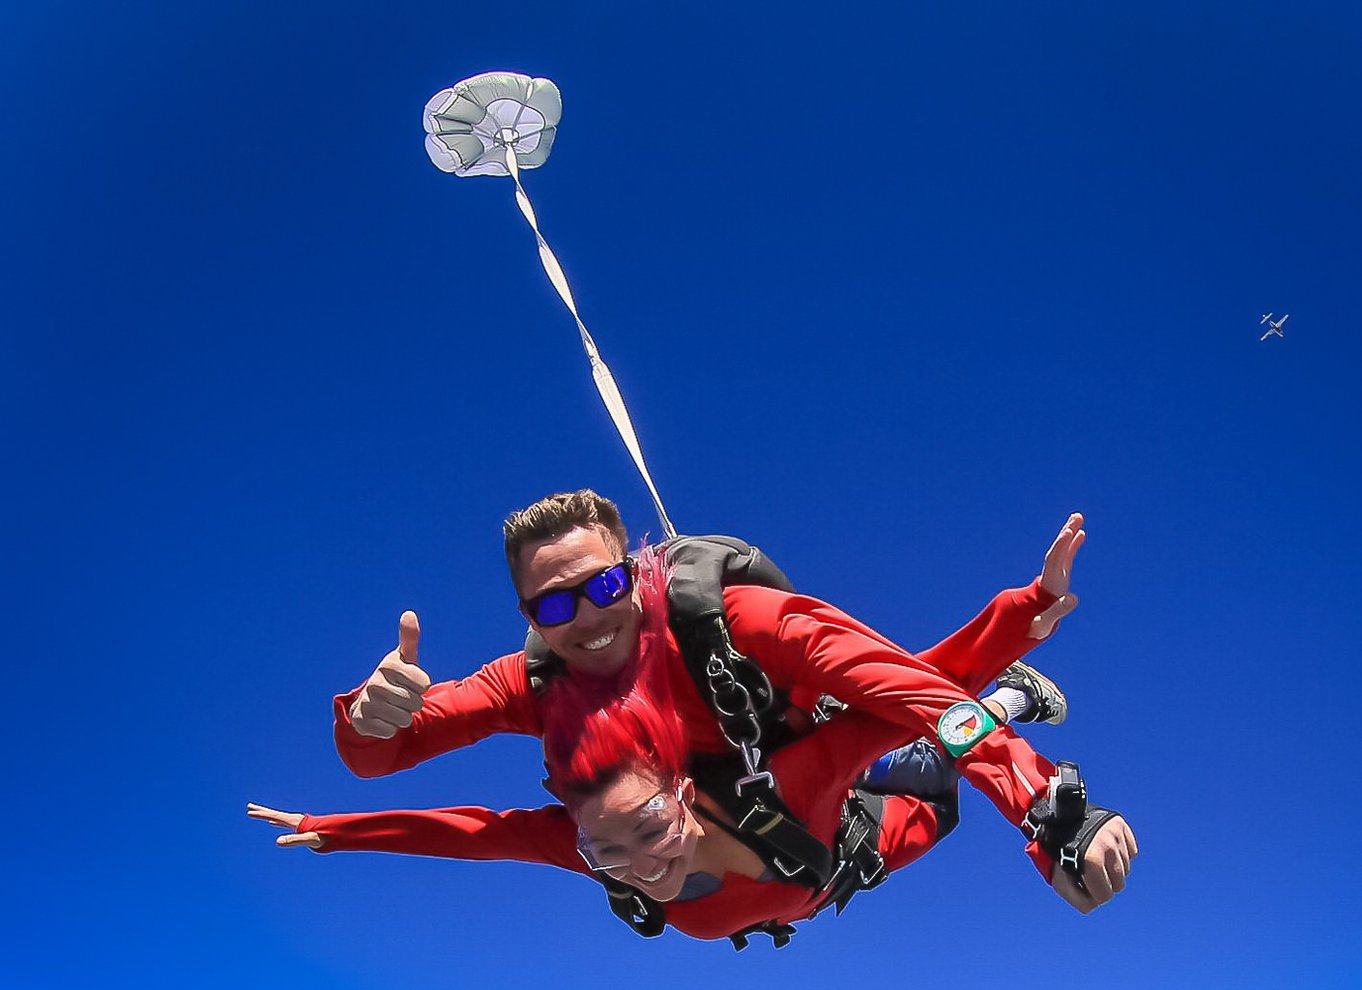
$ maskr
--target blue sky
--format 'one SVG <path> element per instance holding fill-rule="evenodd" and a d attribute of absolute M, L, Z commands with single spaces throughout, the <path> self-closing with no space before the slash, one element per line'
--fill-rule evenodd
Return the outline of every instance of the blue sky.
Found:
<path fill-rule="evenodd" d="M 724 984 L 750 975 L 801 988 L 884 967 L 893 978 L 1050 987 L 1056 957 L 1109 986 L 1355 986 L 1362 975 L 1352 824 L 1361 810 L 1347 742 L 1356 686 L 1359 263 L 1362 259 L 1361 15 L 1345 4 L 944 5 L 406 4 L 92 4 L 0 3 L 0 272 L 0 442 L 10 470 L 4 543 L 12 809 L 2 855 L 13 907 L 5 938 L 7 987 L 228 986 L 259 978 L 300 987 L 557 983 L 700 974 Z M 628 398 L 657 481 L 681 530 L 732 532 L 761 544 L 806 591 L 832 600 L 912 648 L 935 643 L 1005 586 L 1026 583 L 1069 510 L 1090 518 L 1074 581 L 1083 606 L 1035 657 L 1071 694 L 1069 723 L 1028 731 L 1039 750 L 1081 762 L 1096 798 L 1127 813 L 1144 847 L 1126 895 L 1084 919 L 1044 888 L 996 812 L 972 792 L 951 840 L 835 920 L 819 918 L 784 951 L 633 937 L 580 878 L 527 867 L 281 851 L 241 812 L 247 800 L 313 812 L 473 803 L 501 807 L 542 802 L 534 743 L 501 738 L 386 780 L 358 781 L 341 766 L 331 745 L 329 696 L 359 683 L 394 642 L 402 608 L 421 612 L 426 669 L 453 678 L 516 646 L 523 633 L 500 557 L 500 518 L 549 491 L 590 485 L 619 500 L 635 533 L 659 532 L 647 496 L 597 399 L 570 320 L 544 278 L 506 180 L 441 175 L 423 153 L 420 108 L 433 92 L 490 68 L 552 77 L 566 108 L 551 160 L 524 178 L 586 319 Z M 1259 314 L 1291 312 L 1286 338 L 1259 342 Z"/>

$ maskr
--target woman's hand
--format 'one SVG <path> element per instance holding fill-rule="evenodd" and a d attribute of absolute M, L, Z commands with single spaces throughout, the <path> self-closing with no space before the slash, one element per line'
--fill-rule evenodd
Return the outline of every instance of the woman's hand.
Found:
<path fill-rule="evenodd" d="M 297 834 L 296 830 L 304 818 L 303 814 L 280 811 L 248 802 L 247 811 L 249 817 L 264 821 L 281 828 L 293 830 L 290 834 L 278 836 L 275 843 L 281 847 L 304 846 L 313 849 L 320 849 L 325 841 L 315 830 Z"/>

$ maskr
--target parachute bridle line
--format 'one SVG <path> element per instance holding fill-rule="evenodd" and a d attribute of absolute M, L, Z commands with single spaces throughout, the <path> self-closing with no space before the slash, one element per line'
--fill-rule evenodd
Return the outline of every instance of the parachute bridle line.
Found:
<path fill-rule="evenodd" d="M 515 184 L 517 205 L 535 235 L 542 265 L 550 281 L 572 316 L 579 331 L 582 345 L 591 365 L 593 380 L 618 431 L 649 491 L 666 537 L 675 539 L 677 532 L 670 519 L 644 460 L 642 450 L 621 393 L 612 373 L 601 357 L 594 340 L 580 316 L 562 267 L 540 231 L 535 212 L 520 179 L 514 144 L 516 140 L 530 135 L 518 135 L 509 141 L 498 138 L 497 145 L 503 146 L 506 167 Z"/>

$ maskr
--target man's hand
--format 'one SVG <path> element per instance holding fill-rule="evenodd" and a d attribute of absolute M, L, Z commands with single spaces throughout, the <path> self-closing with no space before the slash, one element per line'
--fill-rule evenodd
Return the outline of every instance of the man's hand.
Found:
<path fill-rule="evenodd" d="M 298 813 L 283 812 L 248 802 L 247 807 L 248 816 L 293 831 L 277 837 L 276 844 L 281 847 L 304 846 L 314 849 L 322 848 L 324 841 L 315 830 L 297 834 L 296 830 L 304 816 Z"/>
<path fill-rule="evenodd" d="M 1061 619 L 1078 607 L 1078 596 L 1069 593 L 1070 576 L 1074 559 L 1086 536 L 1083 526 L 1084 518 L 1081 513 L 1073 513 L 1062 528 L 1046 555 L 1040 580 L 1042 588 L 1056 597 L 1056 601 L 1042 613 L 1034 618 L 1028 633 L 1029 638 L 1040 640 L 1047 638 Z"/>
<path fill-rule="evenodd" d="M 430 677 L 417 665 L 420 628 L 416 612 L 406 611 L 399 618 L 399 647 L 385 656 L 366 683 L 350 710 L 351 726 L 362 736 L 389 739 L 412 724 L 412 717 L 422 708 L 422 695 L 431 685 Z"/>
<path fill-rule="evenodd" d="M 1125 887 L 1131 868 L 1131 861 L 1138 853 L 1138 846 L 1133 832 L 1122 817 L 1117 816 L 1106 822 L 1093 838 L 1084 857 L 1083 868 L 1083 880 L 1086 890 L 1080 888 L 1071 875 L 1056 863 L 1052 876 L 1052 885 L 1059 895 L 1081 913 L 1086 914 L 1110 900 Z"/>

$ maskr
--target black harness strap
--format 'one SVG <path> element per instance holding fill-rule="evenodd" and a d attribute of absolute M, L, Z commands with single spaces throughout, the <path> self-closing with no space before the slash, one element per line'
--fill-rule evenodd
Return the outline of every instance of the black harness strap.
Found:
<path fill-rule="evenodd" d="M 758 665 L 733 647 L 723 615 L 681 620 L 673 612 L 672 621 L 686 666 L 715 714 L 726 740 L 738 750 L 743 764 L 724 775 L 732 788 L 712 785 L 706 791 L 719 802 L 744 832 L 750 832 L 773 852 L 771 864 L 782 879 L 820 889 L 831 879 L 832 853 L 804 829 L 777 794 L 774 778 L 765 767 L 763 746 L 777 747 L 787 739 L 770 739 L 765 731 L 761 714 L 773 711 L 775 697 L 767 677 Z"/>
<path fill-rule="evenodd" d="M 832 878 L 836 864 L 832 850 L 810 834 L 794 816 L 775 791 L 770 774 L 763 774 L 760 781 L 740 793 L 734 783 L 742 784 L 743 766 L 730 755 L 704 755 L 692 758 L 689 770 L 699 789 L 716 802 L 738 826 L 734 829 L 705 812 L 705 816 L 733 834 L 756 853 L 768 867 L 777 881 L 821 889 Z"/>
<path fill-rule="evenodd" d="M 746 948 L 748 944 L 748 936 L 755 934 L 764 934 L 770 936 L 776 949 L 782 948 L 789 943 L 796 930 L 793 925 L 771 921 L 752 925 L 728 936 L 735 949 L 740 951 Z"/>
<path fill-rule="evenodd" d="M 835 914 L 840 915 L 856 892 L 877 886 L 887 878 L 888 874 L 878 848 L 879 833 L 884 801 L 882 796 L 859 790 L 849 797 L 842 810 L 842 821 L 836 840 L 839 861 L 837 870 L 828 886 L 828 895 L 822 904 L 835 904 Z"/>
<path fill-rule="evenodd" d="M 835 841 L 837 864 L 820 905 L 809 917 L 815 916 L 829 905 L 833 905 L 838 916 L 858 891 L 873 888 L 884 881 L 888 874 L 878 848 L 879 833 L 883 807 L 883 797 L 857 790 L 846 802 L 842 811 L 842 822 Z M 776 949 L 787 944 L 796 931 L 792 924 L 769 920 L 745 928 L 729 936 L 736 950 L 745 949 L 750 935 L 761 933 L 771 937 Z M 707 818 L 715 822 L 760 854 L 748 832 L 737 832 L 707 814 Z"/>
<path fill-rule="evenodd" d="M 665 557 L 673 572 L 668 588 L 669 603 L 684 613 L 698 615 L 723 607 L 722 588 L 731 585 L 758 585 L 792 593 L 796 590 L 784 573 L 757 548 L 739 539 L 719 535 L 681 536 L 662 544 Z"/>
<path fill-rule="evenodd" d="M 538 633 L 532 629 L 528 631 L 524 647 L 527 678 L 535 697 L 541 696 L 553 679 L 565 673 L 565 662 L 550 650 Z"/>
<path fill-rule="evenodd" d="M 670 572 L 667 588 L 669 622 L 690 673 L 702 696 L 715 712 L 727 738 L 736 747 L 742 739 L 753 740 L 766 735 L 769 748 L 778 744 L 774 738 L 787 702 L 772 687 L 760 667 L 731 646 L 722 589 L 734 585 L 756 585 L 793 593 L 795 589 L 784 573 L 757 548 L 732 537 L 711 535 L 696 537 L 679 537 L 663 544 L 663 553 Z"/>
<path fill-rule="evenodd" d="M 636 889 L 602 874 L 597 876 L 606 888 L 610 907 L 613 913 L 627 924 L 638 934 L 646 938 L 658 937 L 666 927 L 665 910 L 659 903 Z"/>

